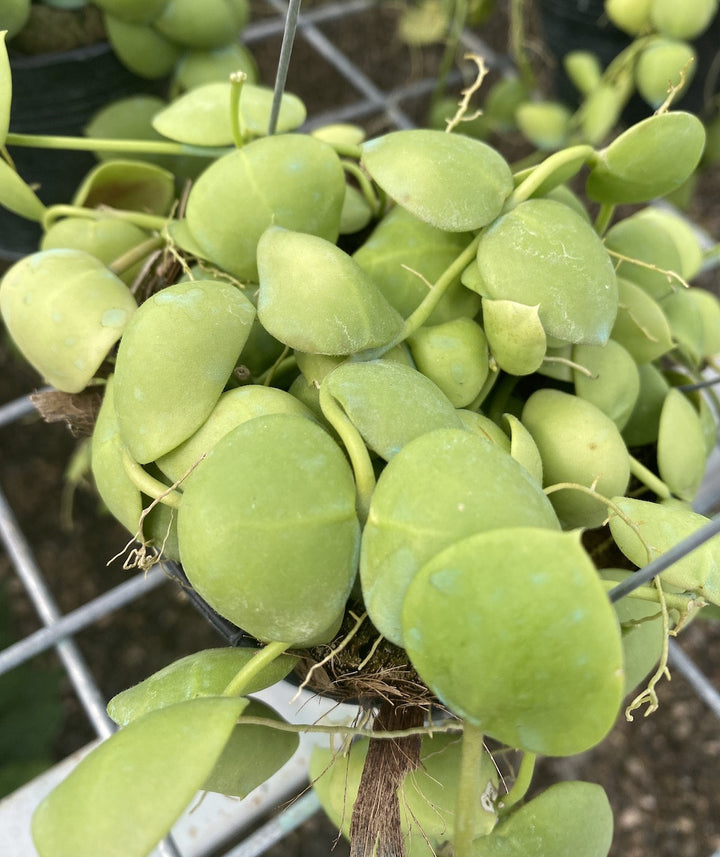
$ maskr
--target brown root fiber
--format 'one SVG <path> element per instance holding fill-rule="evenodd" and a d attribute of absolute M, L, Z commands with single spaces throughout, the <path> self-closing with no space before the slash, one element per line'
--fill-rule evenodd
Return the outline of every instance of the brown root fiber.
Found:
<path fill-rule="evenodd" d="M 419 735 L 395 739 L 379 739 L 371 738 L 351 819 L 350 832 L 350 857 L 405 857 L 405 845 L 401 825 L 398 791 L 408 773 L 419 766 L 421 739 Z M 373 727 L 374 732 L 402 730 L 423 725 L 425 714 L 424 708 L 408 706 L 397 707 L 385 700 L 381 705 Z"/>

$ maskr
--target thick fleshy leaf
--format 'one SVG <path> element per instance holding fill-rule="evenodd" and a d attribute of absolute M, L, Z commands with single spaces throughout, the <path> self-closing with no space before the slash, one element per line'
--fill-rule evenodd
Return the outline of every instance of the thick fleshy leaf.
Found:
<path fill-rule="evenodd" d="M 186 701 L 151 713 L 112 736 L 85 758 L 62 783 L 41 802 L 33 817 L 32 832 L 34 842 L 41 857 L 96 857 L 99 851 L 106 857 L 145 857 L 167 832 L 206 780 L 229 738 L 235 724 L 247 701 L 235 698 L 206 698 Z"/>
<path fill-rule="evenodd" d="M 666 505 L 624 497 L 615 497 L 614 501 L 620 509 L 634 524 L 643 539 L 618 515 L 610 513 L 610 529 L 619 548 L 636 566 L 642 567 L 706 524 L 709 519 L 688 509 L 673 505 Z M 661 579 L 685 591 L 696 592 L 711 603 L 720 604 L 720 537 L 716 536 L 708 541 L 661 573 Z"/>
<path fill-rule="evenodd" d="M 518 418 L 511 414 L 504 414 L 504 419 L 510 428 L 511 436 L 510 452 L 512 457 L 530 473 L 539 485 L 543 485 L 543 473 L 542 460 L 537 446 L 529 432 Z"/>
<path fill-rule="evenodd" d="M 630 694 L 650 673 L 660 661 L 664 641 L 663 618 L 658 605 L 641 599 L 625 596 L 613 604 L 621 626 L 625 680 L 625 695 Z M 602 579 L 620 582 L 632 575 L 632 572 L 617 569 L 602 569 L 601 574 Z"/>
<path fill-rule="evenodd" d="M 622 431 L 624 439 L 628 447 L 637 447 L 656 442 L 658 435 L 660 415 L 665 397 L 669 389 L 669 384 L 659 369 L 653 363 L 638 364 L 638 370 L 640 381 L 640 391 L 635 405 L 628 421 Z"/>
<path fill-rule="evenodd" d="M 54 249 L 31 254 L 18 262 L 9 269 L 0 284 L 0 310 L 8 330 L 26 359 L 57 389 L 72 393 L 81 391 L 94 376 L 113 345 L 120 337 L 137 308 L 134 297 L 123 282 L 95 257 L 80 250 Z"/>
<path fill-rule="evenodd" d="M 247 75 L 247 82 L 253 84 L 258 83 L 259 73 L 256 62 L 248 47 L 238 43 L 232 43 L 223 47 L 207 50 L 191 50 L 185 53 L 174 69 L 172 92 L 182 92 L 216 81 L 227 81 L 231 74 L 240 71 Z"/>
<path fill-rule="evenodd" d="M 246 341 L 255 315 L 255 308 L 240 290 L 222 281 L 199 280 L 175 284 L 162 290 L 143 303 L 125 332 L 118 350 L 115 377 L 115 406 L 122 438 L 133 458 L 140 463 L 150 462 L 173 449 L 195 432 L 209 415 L 219 398 Z"/>
<path fill-rule="evenodd" d="M 556 783 L 512 813 L 495 828 L 490 835 L 475 842 L 474 855 L 479 857 L 559 857 L 566 854 L 575 857 L 606 857 L 611 845 L 613 833 L 613 814 L 604 790 L 600 785 L 578 781 Z"/>
<path fill-rule="evenodd" d="M 701 158 L 705 142 L 705 132 L 702 122 L 692 114 L 684 112 L 668 112 L 652 116 L 633 126 L 618 137 L 605 149 L 597 153 L 597 160 L 592 166 L 586 185 L 586 192 L 591 199 L 604 203 L 631 203 L 644 202 L 671 192 L 683 184 L 696 168 Z"/>
<path fill-rule="evenodd" d="M 625 491 L 629 482 L 630 472 L 628 451 L 616 425 L 610 418 L 591 402 L 568 393 L 552 389 L 541 389 L 532 394 L 527 400 L 522 412 L 522 421 L 534 439 L 542 459 L 545 486 L 562 483 L 576 483 L 587 488 L 594 486 L 600 495 L 608 497 Z M 563 525 L 567 528 L 600 526 L 608 515 L 604 503 L 578 490 L 564 489 L 552 493 L 550 499 Z"/>
<path fill-rule="evenodd" d="M 441 230 L 419 219 L 402 207 L 394 206 L 382 219 L 365 242 L 353 255 L 354 260 L 367 272 L 395 309 L 404 317 L 408 317 L 427 295 L 428 283 L 434 283 L 465 248 L 472 237 L 466 233 L 454 233 Z M 428 320 L 428 324 L 436 324 L 461 316 L 474 317 L 481 303 L 478 295 L 463 286 L 458 276 L 440 300 Z"/>
<path fill-rule="evenodd" d="M 153 80 L 162 78 L 170 74 L 183 52 L 181 47 L 167 39 L 154 28 L 146 24 L 130 23 L 106 12 L 103 19 L 109 40 L 115 53 L 126 67 L 139 76 Z"/>
<path fill-rule="evenodd" d="M 125 209 L 161 215 L 167 214 L 175 196 L 174 178 L 172 173 L 153 164 L 141 161 L 123 160 L 109 160 L 100 164 L 88 173 L 73 198 L 73 205 L 93 208 L 104 205 L 112 208 Z"/>
<path fill-rule="evenodd" d="M 660 476 L 674 494 L 684 500 L 692 501 L 700 486 L 705 472 L 706 459 L 704 434 L 699 414 L 688 399 L 679 390 L 671 389 L 665 398 L 660 418 L 657 448 L 657 461 Z"/>
<path fill-rule="evenodd" d="M 602 344 L 608 339 L 617 311 L 617 287 L 613 264 L 599 237 L 588 223 L 565 205 L 548 199 L 532 199 L 520 204 L 497 220 L 482 236 L 478 246 L 477 261 L 482 283 L 482 295 L 491 299 L 513 301 L 531 307 L 539 307 L 539 317 L 546 334 L 565 342 Z"/>
<path fill-rule="evenodd" d="M 668 272 L 682 273 L 682 261 L 676 245 L 668 229 L 662 222 L 645 217 L 628 217 L 614 225 L 605 236 L 605 244 L 608 249 L 633 261 L 617 260 L 617 270 L 618 276 L 631 281 L 644 288 L 650 296 L 657 300 L 669 294 L 680 285 Z"/>
<path fill-rule="evenodd" d="M 373 495 L 362 541 L 360 571 L 364 600 L 371 619 L 381 633 L 397 645 L 404 644 L 400 616 L 404 595 L 408 586 L 421 567 L 436 553 L 456 541 L 476 532 L 511 526 L 558 528 L 558 523 L 549 501 L 531 475 L 497 444 L 469 430 L 441 429 L 421 436 L 404 447 L 383 470 Z"/>
<path fill-rule="evenodd" d="M 338 629 L 356 573 L 359 531 L 355 508 L 355 483 L 343 452 L 322 428 L 305 418 L 288 414 L 276 414 L 244 422 L 221 440 L 187 479 L 178 518 L 178 529 L 183 567 L 192 585 L 215 610 L 260 640 L 280 640 L 297 647 L 329 641 Z"/>
<path fill-rule="evenodd" d="M 489 370 L 488 342 L 482 327 L 471 318 L 461 317 L 436 325 L 424 325 L 409 338 L 410 349 L 417 367 L 423 374 L 435 382 L 456 408 L 463 408 L 470 405 L 478 396 L 488 378 Z"/>
<path fill-rule="evenodd" d="M 594 746 L 608 733 L 617 715 L 623 692 L 622 649 L 616 617 L 591 561 L 580 542 L 580 532 L 562 533 L 546 529 L 511 527 L 482 532 L 456 542 L 432 557 L 410 582 L 402 607 L 403 640 L 409 657 L 426 685 L 457 715 L 472 722 L 488 735 L 510 746 L 548 755 L 572 755 Z M 552 604 L 552 622 L 538 604 Z"/>
<path fill-rule="evenodd" d="M 614 340 L 609 340 L 604 346 L 588 345 L 578 345 L 573 348 L 572 360 L 588 372 L 573 369 L 573 379 L 576 395 L 591 402 L 612 419 L 621 431 L 629 419 L 638 398 L 640 389 L 640 377 L 636 362 L 625 348 Z"/>
<path fill-rule="evenodd" d="M 329 145 L 308 135 L 284 134 L 258 139 L 216 161 L 197 179 L 188 197 L 186 216 L 190 232 L 205 256 L 221 267 L 249 282 L 258 282 L 256 255 L 258 241 L 265 230 L 272 225 L 316 235 L 333 242 L 338 238 L 345 187 L 344 173 L 338 156 Z"/>
<path fill-rule="evenodd" d="M 413 129 L 393 132 L 362 144 L 362 163 L 381 188 L 400 205 L 422 220 L 447 232 L 462 232 L 477 229 L 490 223 L 500 212 L 513 187 L 512 174 L 505 160 L 489 145 L 469 137 L 431 130 Z"/>
<path fill-rule="evenodd" d="M 303 352 L 328 355 L 346 355 L 386 344 L 401 331 L 402 318 L 390 305 L 365 272 L 347 254 L 327 240 L 301 232 L 296 232 L 271 226 L 258 241 L 257 256 L 260 287 L 258 302 L 258 316 L 265 329 L 284 344 Z"/>
<path fill-rule="evenodd" d="M 485 297 L 482 302 L 484 327 L 491 353 L 503 371 L 518 376 L 531 374 L 539 369 L 545 357 L 547 349 L 547 336 L 540 320 L 538 305 L 530 306 L 510 300 L 493 300 Z"/>
<path fill-rule="evenodd" d="M 194 88 L 174 101 L 153 118 L 153 127 L 166 137 L 187 144 L 202 146 L 228 146 L 234 142 L 230 106 L 234 87 L 230 82 L 212 82 Z M 254 136 L 267 134 L 273 99 L 273 89 L 246 83 L 242 87 L 240 99 L 240 111 L 241 121 L 249 133 Z M 306 110 L 301 100 L 290 93 L 284 93 L 281 101 L 277 132 L 284 133 L 298 128 L 305 120 Z"/>
<path fill-rule="evenodd" d="M 618 278 L 618 286 L 619 300 L 617 317 L 611 333 L 612 339 L 620 343 L 639 364 L 648 363 L 670 351 L 673 345 L 669 323 L 659 304 L 642 288 L 629 280 Z"/>
<path fill-rule="evenodd" d="M 310 419 L 314 419 L 313 414 L 296 398 L 283 390 L 256 384 L 252 384 L 233 389 L 223 393 L 207 419 L 193 435 L 166 454 L 157 459 L 157 463 L 161 470 L 174 482 L 180 479 L 223 437 L 238 425 L 251 419 L 273 413 L 291 413 Z"/>
<path fill-rule="evenodd" d="M 441 428 L 461 428 L 462 424 L 453 405 L 441 390 L 427 377 L 411 367 L 389 360 L 343 363 L 329 375 L 325 383 L 330 394 L 337 400 L 368 446 L 388 461 L 410 442 L 426 432 Z"/>
<path fill-rule="evenodd" d="M 0 146 L 4 146 L 9 128 L 10 115 L 12 96 L 12 80 L 8 54 L 5 42 L 7 34 L 6 29 L 0 32 Z"/>
<path fill-rule="evenodd" d="M 172 42 L 185 48 L 198 49 L 210 49 L 223 46 L 236 41 L 247 19 L 248 7 L 246 0 L 205 0 L 201 5 L 193 0 L 170 0 L 159 17 L 153 23 L 154 28 Z"/>
<path fill-rule="evenodd" d="M 45 206 L 28 184 L 12 169 L 4 159 L 0 158 L 0 204 L 11 211 L 29 220 L 41 221 L 46 210 Z"/>
<path fill-rule="evenodd" d="M 299 734 L 281 730 L 268 726 L 244 723 L 241 716 L 212 771 L 202 787 L 206 790 L 241 798 L 246 797 L 251 791 L 264 783 L 292 757 L 299 745 Z M 269 706 L 256 700 L 251 700 L 242 715 L 249 717 L 259 717 L 285 723 L 282 717 Z"/>
<path fill-rule="evenodd" d="M 662 299 L 659 304 L 669 324 L 673 340 L 682 355 L 690 365 L 699 366 L 704 349 L 704 327 L 702 309 L 694 299 L 684 289 L 676 291 Z"/>
<path fill-rule="evenodd" d="M 126 726 L 149 712 L 183 701 L 200 697 L 220 696 L 233 677 L 258 654 L 259 649 L 227 647 L 203 650 L 177 660 L 135 685 L 114 696 L 108 704 L 108 714 L 120 726 Z M 297 659 L 288 655 L 281 655 L 257 673 L 242 691 L 247 694 L 255 693 L 282 680 L 295 666 Z"/>
<path fill-rule="evenodd" d="M 137 532 L 143 507 L 143 499 L 140 491 L 129 477 L 123 465 L 123 446 L 115 413 L 113 390 L 113 376 L 107 382 L 102 404 L 97 417 L 93 431 L 91 445 L 91 469 L 96 489 L 111 514 L 133 535 Z"/>

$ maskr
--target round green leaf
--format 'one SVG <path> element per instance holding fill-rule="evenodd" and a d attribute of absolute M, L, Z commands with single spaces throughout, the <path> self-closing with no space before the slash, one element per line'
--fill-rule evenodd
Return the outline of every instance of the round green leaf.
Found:
<path fill-rule="evenodd" d="M 485 297 L 482 302 L 483 314 L 483 323 L 490 350 L 498 365 L 505 372 L 518 376 L 531 374 L 539 369 L 545 357 L 547 349 L 547 337 L 539 317 L 539 306 L 530 306 L 510 300 L 493 300 Z"/>
<path fill-rule="evenodd" d="M 234 3 L 229 0 L 203 0 L 202 5 L 193 0 L 169 0 L 162 12 L 153 24 L 155 29 L 173 43 L 192 49 L 208 49 L 220 47 L 235 42 L 245 22 L 247 12 L 246 3 Z"/>
<path fill-rule="evenodd" d="M 660 413 L 665 397 L 669 389 L 669 384 L 658 368 L 651 363 L 637 365 L 640 381 L 640 391 L 635 405 L 628 421 L 623 429 L 623 437 L 628 447 L 637 447 L 656 442 L 658 435 Z"/>
<path fill-rule="evenodd" d="M 608 339 L 617 311 L 617 287 L 613 264 L 599 237 L 588 223 L 565 205 L 548 199 L 532 199 L 520 204 L 497 220 L 482 236 L 478 246 L 477 261 L 482 284 L 482 295 L 491 299 L 512 301 L 531 307 L 538 307 L 539 317 L 546 334 L 564 342 L 602 344 Z"/>
<path fill-rule="evenodd" d="M 168 831 L 209 775 L 247 701 L 235 698 L 206 698 L 191 700 L 152 712 L 109 738 L 84 759 L 63 782 L 40 803 L 33 817 L 32 836 L 40 857 L 97 857 L 99 850 L 106 857 L 145 857 Z"/>
<path fill-rule="evenodd" d="M 651 362 L 671 350 L 673 345 L 669 322 L 659 304 L 642 288 L 629 280 L 618 278 L 619 303 L 617 316 L 611 333 L 612 339 L 621 344 L 638 364 Z"/>
<path fill-rule="evenodd" d="M 215 610 L 261 641 L 278 640 L 299 647 L 328 641 L 338 629 L 356 572 L 359 526 L 355 511 L 355 487 L 350 468 L 341 450 L 323 429 L 305 418 L 287 414 L 276 414 L 247 421 L 222 438 L 187 479 L 178 517 L 181 560 L 191 584 Z"/>
<path fill-rule="evenodd" d="M 253 305 L 238 289 L 222 281 L 199 280 L 174 284 L 162 290 L 143 303 L 124 335 L 118 350 L 115 375 L 115 407 L 122 438 L 133 458 L 140 463 L 150 462 L 173 449 L 195 432 L 209 415 L 218 400 L 247 339 L 255 313 Z"/>
<path fill-rule="evenodd" d="M 281 389 L 253 384 L 233 389 L 223 393 L 207 419 L 193 435 L 166 454 L 157 459 L 157 464 L 172 482 L 179 480 L 223 437 L 238 425 L 251 419 L 273 413 L 291 413 L 314 420 L 312 413 L 299 401 L 293 396 Z"/>
<path fill-rule="evenodd" d="M 176 66 L 173 77 L 173 91 L 183 92 L 205 84 L 217 81 L 227 81 L 231 74 L 240 71 L 247 75 L 247 82 L 253 84 L 258 83 L 259 73 L 256 61 L 248 48 L 237 42 L 222 47 L 208 50 L 191 50 L 186 52 Z"/>
<path fill-rule="evenodd" d="M 497 826 L 489 836 L 475 842 L 474 857 L 559 857 L 566 854 L 575 857 L 606 857 L 611 845 L 613 833 L 613 814 L 604 790 L 600 785 L 578 781 L 556 783 L 512 813 Z"/>
<path fill-rule="evenodd" d="M 0 204 L 11 211 L 27 219 L 40 222 L 44 216 L 46 207 L 32 189 L 4 159 L 0 158 Z"/>
<path fill-rule="evenodd" d="M 587 487 L 594 486 L 600 495 L 607 497 L 626 491 L 630 475 L 629 458 L 626 446 L 615 423 L 591 402 L 561 391 L 552 389 L 541 389 L 532 394 L 526 401 L 522 414 L 522 421 L 537 445 L 542 460 L 545 486 L 561 483 L 575 483 Z M 602 524 L 608 514 L 604 503 L 578 490 L 564 489 L 551 493 L 550 500 L 565 527 L 596 527 Z"/>
<path fill-rule="evenodd" d="M 675 496 L 692 502 L 700 486 L 705 472 L 706 460 L 704 434 L 699 414 L 687 398 L 679 390 L 671 389 L 665 398 L 660 418 L 657 446 L 657 459 L 659 474 Z"/>
<path fill-rule="evenodd" d="M 279 770 L 293 756 L 299 745 L 299 734 L 280 730 L 269 726 L 244 723 L 241 716 L 211 773 L 203 785 L 204 790 L 244 798 L 254 789 L 261 785 Z M 259 717 L 276 721 L 280 724 L 286 722 L 269 705 L 251 699 L 242 714 L 248 717 Z"/>
<path fill-rule="evenodd" d="M 154 80 L 162 78 L 170 74 L 182 54 L 182 48 L 166 38 L 153 27 L 146 24 L 130 23 L 105 12 L 103 19 L 110 43 L 119 59 L 129 70 L 142 77 Z"/>
<path fill-rule="evenodd" d="M 709 519 L 688 509 L 675 505 L 666 505 L 624 497 L 615 497 L 614 501 L 620 509 L 634 524 L 640 536 L 619 515 L 611 513 L 609 522 L 612 535 L 621 551 L 638 567 L 643 567 L 656 557 L 664 553 L 684 538 L 707 524 Z M 685 591 L 695 592 L 710 602 L 720 604 L 720 537 L 716 536 L 708 541 L 661 573 L 662 580 Z"/>
<path fill-rule="evenodd" d="M 152 123 L 154 128 L 166 137 L 187 144 L 202 146 L 227 146 L 232 144 L 234 139 L 231 121 L 230 105 L 234 86 L 228 81 L 215 81 L 195 87 L 155 115 Z M 248 132 L 254 136 L 267 134 L 273 98 L 273 89 L 246 83 L 242 87 L 240 99 L 240 117 Z M 306 111 L 300 98 L 285 92 L 281 102 L 277 131 L 283 133 L 296 129 L 305 121 Z"/>
<path fill-rule="evenodd" d="M 636 85 L 639 93 L 648 104 L 656 110 L 667 100 L 671 87 L 675 88 L 674 101 L 679 102 L 694 76 L 697 56 L 693 47 L 685 41 L 657 36 L 650 39 L 645 47 L 641 50 L 634 69 Z"/>
<path fill-rule="evenodd" d="M 205 256 L 221 267 L 247 281 L 257 282 L 256 252 L 258 240 L 269 226 L 274 225 L 319 236 L 333 242 L 337 239 L 345 190 L 344 174 L 339 158 L 329 145 L 308 135 L 284 134 L 258 139 L 219 159 L 204 171 L 194 184 L 188 198 L 186 216 L 191 234 Z"/>
<path fill-rule="evenodd" d="M 79 392 L 89 383 L 137 309 L 135 299 L 122 281 L 95 257 L 81 250 L 67 249 L 52 249 L 38 252 L 25 257 L 10 268 L 0 284 L 0 310 L 8 331 L 25 357 L 49 383 L 60 390 L 72 393 Z"/>
<path fill-rule="evenodd" d="M 400 616 L 403 599 L 408 586 L 421 567 L 436 553 L 456 541 L 477 532 L 511 526 L 558 528 L 558 523 L 549 501 L 531 475 L 496 443 L 472 432 L 454 429 L 441 429 L 423 435 L 405 446 L 384 469 L 374 491 L 362 539 L 360 574 L 366 608 L 374 624 L 383 635 L 396 644 L 404 645 Z"/>
<path fill-rule="evenodd" d="M 506 162 L 493 148 L 482 142 L 463 135 L 447 134 L 441 131 L 414 129 L 393 132 L 362 144 L 362 163 L 381 188 L 400 205 L 422 220 L 447 232 L 461 232 L 477 229 L 488 224 L 499 214 L 506 199 L 513 190 L 512 174 Z"/>
<path fill-rule="evenodd" d="M 705 142 L 705 132 L 701 121 L 692 114 L 684 112 L 667 112 L 652 116 L 633 126 L 618 137 L 606 148 L 597 153 L 597 160 L 592 166 L 586 185 L 588 197 L 598 202 L 614 204 L 644 202 L 669 193 L 683 184 L 696 168 L 701 158 Z"/>
<path fill-rule="evenodd" d="M 120 726 L 126 726 L 149 712 L 180 702 L 200 697 L 221 696 L 226 687 L 234 677 L 260 650 L 249 648 L 236 648 L 229 647 L 203 650 L 184 657 L 168 665 L 139 683 L 114 696 L 108 704 L 108 714 Z M 281 655 L 266 666 L 248 682 L 244 689 L 245 694 L 255 693 L 276 683 L 286 677 L 298 660 L 290 655 Z"/>
<path fill-rule="evenodd" d="M 608 733 L 618 712 L 623 690 L 622 650 L 617 620 L 592 563 L 581 544 L 581 533 L 559 533 L 552 530 L 514 527 L 485 531 L 454 543 L 431 558 L 409 584 L 402 608 L 402 625 L 405 647 L 422 680 L 453 712 L 478 726 L 489 736 L 513 747 L 549 755 L 572 755 L 594 746 Z M 552 621 L 548 621 L 547 612 L 538 605 L 552 605 Z"/>
<path fill-rule="evenodd" d="M 258 317 L 267 331 L 286 345 L 303 352 L 328 355 L 347 355 L 388 343 L 401 330 L 403 322 L 365 272 L 342 250 L 324 238 L 271 226 L 258 241 L 257 254 L 260 288 L 258 300 Z"/>
<path fill-rule="evenodd" d="M 590 372 L 590 376 L 579 369 L 573 369 L 573 379 L 576 395 L 591 402 L 608 416 L 621 431 L 628 421 L 639 396 L 640 388 L 640 377 L 636 362 L 622 345 L 611 339 L 604 346 L 588 345 L 574 345 L 572 361 Z"/>
<path fill-rule="evenodd" d="M 175 179 L 171 172 L 151 163 L 123 159 L 123 160 L 105 160 L 89 172 L 76 192 L 73 201 L 73 205 L 91 208 L 106 206 L 161 215 L 167 214 L 175 197 Z"/>
<path fill-rule="evenodd" d="M 443 392 L 427 377 L 411 367 L 389 360 L 344 363 L 329 374 L 325 383 L 330 394 L 338 401 L 369 447 L 388 461 L 410 442 L 426 432 L 441 428 L 461 428 L 462 424 L 453 405 Z"/>

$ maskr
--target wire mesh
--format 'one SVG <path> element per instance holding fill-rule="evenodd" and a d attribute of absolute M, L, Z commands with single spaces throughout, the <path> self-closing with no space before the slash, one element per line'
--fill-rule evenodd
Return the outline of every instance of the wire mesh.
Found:
<path fill-rule="evenodd" d="M 346 103 L 317 111 L 306 121 L 307 130 L 334 122 L 362 121 L 379 115 L 387 128 L 404 129 L 416 125 L 406 105 L 432 92 L 436 82 L 431 76 L 414 79 L 386 89 L 377 84 L 333 39 L 326 25 L 342 20 L 346 25 L 353 17 L 378 8 L 377 0 L 345 0 L 316 4 L 303 12 L 300 0 L 265 0 L 269 15 L 250 24 L 242 37 L 250 48 L 282 36 L 282 45 L 277 63 L 276 104 L 288 78 L 294 41 L 301 39 L 316 57 L 344 79 L 354 96 Z M 49 590 L 29 542 L 21 530 L 7 500 L 0 487 L 0 537 L 18 577 L 36 609 L 43 627 L 0 652 L 0 676 L 48 649 L 56 649 L 84 711 L 100 739 L 107 737 L 115 728 L 106 713 L 102 693 L 72 636 L 157 588 L 166 585 L 173 572 L 159 564 L 146 573 L 140 573 L 63 616 Z M 285 837 L 320 808 L 316 798 L 309 792 L 244 839 L 222 850 L 225 857 L 255 857 Z M 670 642 L 670 665 L 684 676 L 709 709 L 720 719 L 720 694 L 678 644 Z M 483 56 L 488 66 L 502 75 L 512 66 L 508 57 L 491 49 L 476 33 L 465 31 L 461 40 L 468 50 Z M 674 558 L 678 558 L 720 530 L 720 515 L 646 573 L 647 578 L 657 573 Z M 34 409 L 28 397 L 22 397 L 0 405 L 0 427 L 12 426 L 22 432 L 22 420 Z M 181 850 L 171 837 L 159 846 L 157 853 L 169 857 L 199 857 L 218 852 L 216 839 L 200 849 Z M 713 488 L 713 493 L 704 495 L 704 511 L 720 501 L 720 488 Z M 254 801 L 265 812 L 268 803 Z M 296 786 L 302 778 L 290 781 Z M 618 586 L 616 597 L 623 595 Z M 720 857 L 719 850 L 710 857 Z"/>

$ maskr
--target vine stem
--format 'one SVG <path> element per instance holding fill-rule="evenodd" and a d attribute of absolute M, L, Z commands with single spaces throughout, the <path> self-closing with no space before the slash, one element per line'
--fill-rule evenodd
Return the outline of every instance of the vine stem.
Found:
<path fill-rule="evenodd" d="M 122 454 L 122 464 L 127 475 L 140 492 L 174 509 L 180 509 L 181 493 L 174 490 L 153 477 L 139 464 L 131 456 L 123 447 Z"/>
<path fill-rule="evenodd" d="M 423 300 L 404 322 L 403 326 L 398 334 L 388 343 L 380 347 L 363 352 L 357 355 L 358 359 L 370 360 L 379 358 L 412 335 L 427 321 L 433 311 L 456 278 L 475 259 L 482 232 L 480 232 L 439 277 Z"/>
<path fill-rule="evenodd" d="M 534 771 L 536 762 L 537 754 L 530 752 L 524 752 L 517 776 L 510 790 L 501 802 L 501 810 L 503 814 L 525 797 L 530 785 Z"/>
<path fill-rule="evenodd" d="M 370 502 L 376 483 L 375 475 L 367 448 L 363 439 L 356 427 L 347 416 L 328 389 L 326 380 L 320 386 L 319 401 L 323 414 L 341 438 L 350 458 L 355 477 L 358 515 L 363 524 L 367 519 Z"/>
<path fill-rule="evenodd" d="M 272 641 L 256 653 L 247 664 L 241 668 L 222 692 L 222 696 L 242 696 L 246 688 L 253 678 L 288 649 L 291 644 L 283 641 Z"/>
<path fill-rule="evenodd" d="M 669 608 L 678 610 L 682 614 L 697 607 L 704 606 L 704 601 L 692 595 L 669 593 L 663 590 L 661 596 L 656 587 L 648 586 L 640 586 L 628 593 L 626 597 L 662 604 L 664 602 Z M 608 592 L 612 591 L 618 584 L 618 580 L 601 579 L 601 583 Z"/>
<path fill-rule="evenodd" d="M 108 267 L 116 274 L 120 275 L 148 256 L 152 252 L 162 247 L 165 243 L 163 238 L 159 236 L 155 236 L 131 248 L 113 261 Z"/>
<path fill-rule="evenodd" d="M 211 157 L 215 158 L 234 150 L 227 147 L 201 147 L 170 141 L 138 140 L 76 137 L 59 135 L 42 135 L 15 133 L 7 134 L 6 145 L 33 148 L 88 151 L 95 152 L 110 152 L 122 154 L 154 154 Z"/>
<path fill-rule="evenodd" d="M 109 218 L 118 219 L 132 223 L 140 228 L 152 231 L 159 231 L 165 228 L 168 222 L 168 218 L 160 215 L 153 215 L 137 211 L 115 209 L 108 206 L 100 206 L 96 208 L 90 208 L 65 204 L 57 204 L 47 208 L 42 221 L 42 227 L 46 230 L 58 220 L 63 217 L 81 217 L 99 220 Z"/>
<path fill-rule="evenodd" d="M 481 780 L 481 767 L 485 751 L 483 730 L 467 721 L 464 721 L 461 756 L 455 817 L 454 838 L 454 857 L 472 857 L 478 806 L 478 798 L 484 785 Z"/>
<path fill-rule="evenodd" d="M 670 488 L 650 470 L 633 456 L 629 454 L 630 468 L 631 473 L 641 482 L 658 496 L 663 499 L 669 499 L 671 496 Z"/>

